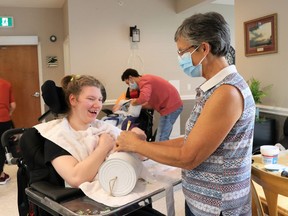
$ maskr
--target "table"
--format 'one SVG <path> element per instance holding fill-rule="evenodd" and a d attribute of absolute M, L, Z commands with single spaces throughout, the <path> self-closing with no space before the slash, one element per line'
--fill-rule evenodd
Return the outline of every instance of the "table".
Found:
<path fill-rule="evenodd" d="M 181 169 L 169 167 L 164 165 L 151 163 L 150 167 L 150 171 L 154 173 L 159 181 L 163 179 L 163 186 L 162 186 L 156 190 L 150 192 L 144 196 L 138 198 L 125 205 L 118 207 L 110 207 L 103 204 L 95 201 L 86 196 L 76 197 L 59 203 L 51 199 L 44 194 L 37 191 L 32 188 L 26 188 L 26 194 L 28 195 L 28 199 L 33 203 L 49 212 L 53 215 L 68 215 L 66 216 L 91 215 L 97 216 L 104 215 L 117 215 L 121 216 L 134 211 L 159 199 L 166 196 L 167 182 L 176 190 L 181 189 Z"/>
<path fill-rule="evenodd" d="M 286 196 L 279 195 L 278 198 L 278 212 L 279 216 L 288 216 L 288 197 L 284 197 Z M 262 156 L 260 155 L 255 155 L 252 157 L 254 161 L 252 165 L 252 166 L 256 168 L 265 170 L 265 171 L 272 175 L 279 175 L 282 173 L 278 172 L 275 172 L 266 171 L 264 167 L 264 165 L 262 162 Z M 267 205 L 264 193 L 262 187 L 256 183 L 255 182 L 255 187 L 260 198 L 263 206 L 264 211 L 267 215 L 268 212 Z M 284 165 L 288 167 L 288 150 L 284 151 L 281 151 L 278 157 L 278 163 L 282 165 Z"/>

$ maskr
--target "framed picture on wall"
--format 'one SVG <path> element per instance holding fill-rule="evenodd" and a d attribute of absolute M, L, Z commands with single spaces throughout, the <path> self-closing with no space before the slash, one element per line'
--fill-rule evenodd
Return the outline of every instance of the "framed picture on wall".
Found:
<path fill-rule="evenodd" d="M 58 65 L 58 57 L 56 56 L 47 56 L 46 59 L 48 68 L 49 67 L 57 67 Z"/>
<path fill-rule="evenodd" d="M 248 21 L 244 22 L 245 44 L 245 56 L 249 56 L 272 53 L 277 53 L 277 14 L 275 14 L 277 13 L 273 14 L 262 17 Z"/>

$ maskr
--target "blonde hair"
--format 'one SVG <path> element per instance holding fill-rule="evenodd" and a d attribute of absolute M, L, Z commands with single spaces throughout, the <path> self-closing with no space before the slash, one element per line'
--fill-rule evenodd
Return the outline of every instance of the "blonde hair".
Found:
<path fill-rule="evenodd" d="M 106 92 L 104 87 L 101 82 L 94 77 L 89 75 L 68 75 L 64 77 L 63 77 L 61 81 L 62 88 L 64 93 L 66 102 L 70 110 L 70 107 L 69 96 L 72 94 L 78 97 L 83 87 L 88 86 L 94 86 L 100 89 L 103 99 L 103 103 L 106 99 Z"/>

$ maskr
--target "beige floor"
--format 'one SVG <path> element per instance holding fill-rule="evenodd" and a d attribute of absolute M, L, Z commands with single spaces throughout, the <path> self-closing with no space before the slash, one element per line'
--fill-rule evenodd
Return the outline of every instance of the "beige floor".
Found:
<path fill-rule="evenodd" d="M 0 185 L 0 216 L 16 216 L 20 214 L 18 214 L 17 203 L 17 181 L 16 177 L 17 167 L 16 165 L 9 166 L 5 165 L 4 170 L 6 172 L 11 176 L 11 180 L 5 185 Z M 176 216 L 183 216 L 185 215 L 184 206 L 184 199 L 183 194 L 181 188 L 174 193 L 175 206 Z M 164 198 L 162 198 L 153 203 L 153 207 L 161 212 L 166 215 L 167 215 L 166 206 L 166 202 Z"/>

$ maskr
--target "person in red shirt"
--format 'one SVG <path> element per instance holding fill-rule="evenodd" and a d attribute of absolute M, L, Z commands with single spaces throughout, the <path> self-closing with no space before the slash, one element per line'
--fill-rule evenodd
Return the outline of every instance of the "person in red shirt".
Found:
<path fill-rule="evenodd" d="M 173 85 L 166 80 L 158 76 L 147 74 L 141 75 L 134 69 L 128 68 L 130 69 L 125 70 L 121 77 L 122 81 L 124 81 L 128 85 L 131 90 L 140 90 L 139 97 L 131 100 L 131 105 L 142 105 L 143 108 L 156 110 L 160 114 L 160 118 L 156 136 L 156 141 L 160 141 L 169 140 L 169 138 L 173 128 L 173 125 L 182 111 L 183 109 L 183 103 L 177 90 Z"/>
<path fill-rule="evenodd" d="M 126 100 L 128 100 L 132 98 L 138 98 L 139 96 L 139 92 L 141 91 L 137 90 L 130 90 L 129 86 L 126 91 L 127 92 L 124 92 L 120 95 L 116 101 L 114 107 L 113 105 L 112 111 L 115 112 L 121 109 L 122 103 L 121 105 L 121 101 Z"/>
<path fill-rule="evenodd" d="M 11 84 L 7 81 L 5 80 L 0 78 L 0 138 L 6 130 L 13 128 L 13 123 L 11 117 L 12 114 L 16 107 L 16 103 L 14 99 L 14 97 L 12 93 L 12 88 Z M 3 147 L 1 141 L 0 143 L 0 185 L 6 184 L 10 179 L 9 175 L 3 172 L 5 161 L 5 150 Z"/>

